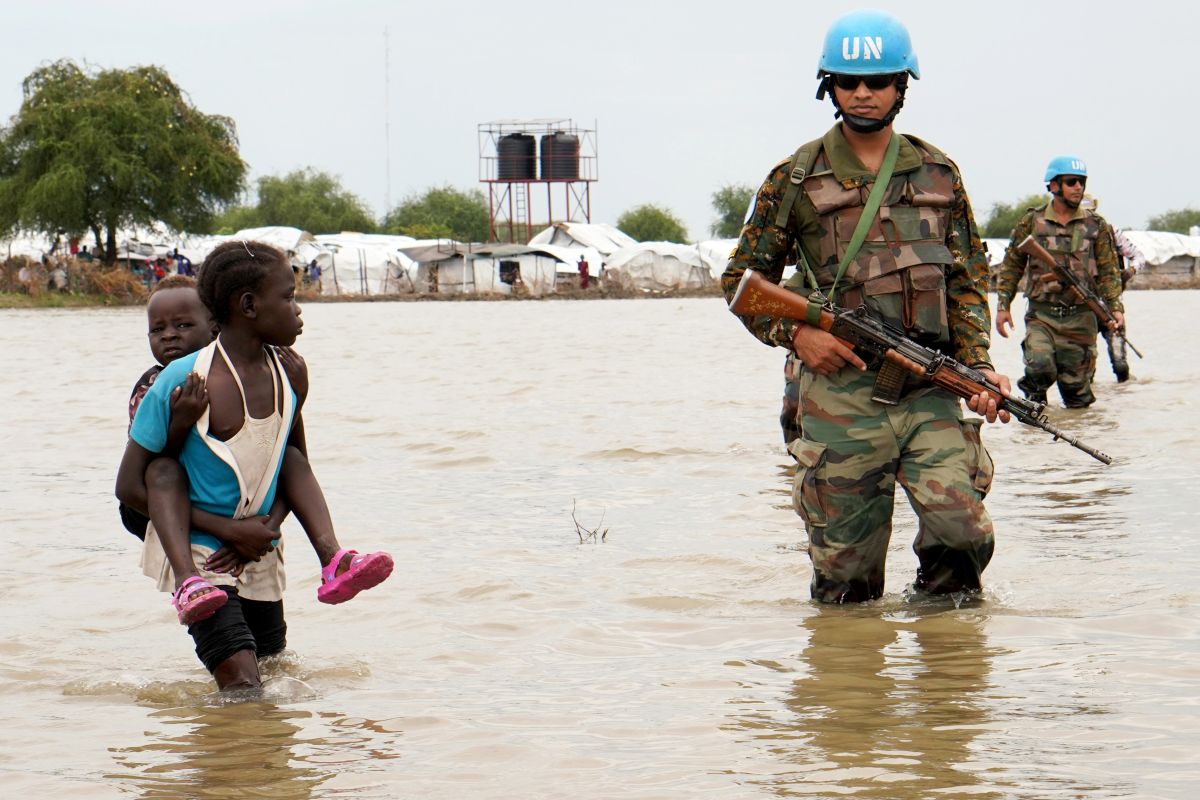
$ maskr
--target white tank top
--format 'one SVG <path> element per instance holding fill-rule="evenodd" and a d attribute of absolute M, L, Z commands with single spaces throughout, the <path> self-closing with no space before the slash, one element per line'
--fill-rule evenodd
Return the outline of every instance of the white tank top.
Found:
<path fill-rule="evenodd" d="M 225 444 L 235 460 L 247 486 L 258 486 L 263 480 L 267 469 L 271 464 L 276 442 L 282 425 L 282 416 L 279 410 L 279 382 L 273 366 L 268 358 L 268 364 L 271 368 L 273 394 L 272 413 L 264 418 L 253 418 L 248 409 L 244 387 L 239 375 L 228 356 L 218 336 L 217 349 L 230 371 L 241 396 L 244 414 L 244 424 Z"/>

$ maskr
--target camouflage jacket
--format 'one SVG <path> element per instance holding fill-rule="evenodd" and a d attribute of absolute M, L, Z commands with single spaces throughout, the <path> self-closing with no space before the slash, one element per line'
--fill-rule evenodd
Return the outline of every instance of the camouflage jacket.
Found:
<path fill-rule="evenodd" d="M 1028 210 L 1016 225 L 1004 259 L 997 271 L 998 309 L 1008 310 L 1021 278 L 1029 271 L 1025 292 L 1029 299 L 1071 306 L 1081 302 L 1071 291 L 1046 292 L 1038 279 L 1049 269 L 1017 251 L 1016 247 L 1029 235 L 1034 235 L 1039 243 L 1056 256 L 1069 255 L 1069 265 L 1094 286 L 1113 311 L 1123 311 L 1121 300 L 1121 275 L 1111 226 L 1091 209 L 1078 208 L 1066 223 L 1059 222 L 1052 209 L 1052 204 Z"/>
<path fill-rule="evenodd" d="M 777 164 L 759 189 L 721 282 L 727 299 L 731 298 L 745 269 L 761 271 L 771 282 L 780 283 L 785 265 L 796 262 L 798 248 L 802 248 L 808 261 L 821 275 L 829 275 L 828 264 L 836 271 L 838 253 L 827 252 L 831 238 L 808 194 L 810 182 L 822 172 L 831 173 L 844 190 L 868 190 L 876 177 L 861 164 L 842 134 L 839 123 L 823 136 L 817 162 L 790 212 L 785 229 L 775 225 L 780 202 L 788 186 L 791 157 Z M 950 354 L 966 365 L 991 367 L 988 355 L 991 318 L 987 300 L 988 264 L 958 168 L 937 152 L 937 160 L 949 169 L 951 196 L 943 251 L 946 307 Z M 914 205 L 906 177 L 926 165 L 934 148 L 902 138 L 888 197 L 900 197 L 897 206 Z M 792 334 L 798 322 L 761 317 L 743 318 L 743 323 L 757 338 L 768 344 L 792 348 Z"/>

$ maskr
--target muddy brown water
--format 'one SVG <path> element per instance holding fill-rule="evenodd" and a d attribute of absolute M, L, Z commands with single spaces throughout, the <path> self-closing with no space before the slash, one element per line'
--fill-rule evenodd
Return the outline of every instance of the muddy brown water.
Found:
<path fill-rule="evenodd" d="M 804 535 L 788 501 L 789 464 L 777 430 L 782 355 L 753 341 L 715 298 L 649 301 L 308 305 L 300 348 L 310 363 L 313 387 L 305 414 L 315 470 L 326 489 L 344 545 L 391 550 L 399 566 L 390 582 L 338 608 L 316 603 L 317 564 L 298 527 L 287 525 L 289 654 L 269 666 L 266 698 L 242 703 L 218 699 L 167 603 L 138 572 L 136 541 L 120 527 L 111 490 L 126 431 L 122 417 L 131 382 L 150 364 L 141 310 L 0 311 L 5 390 L 0 395 L 1 796 L 72 798 L 266 797 L 270 798 L 557 797 L 1186 798 L 1200 781 L 1200 636 L 1196 510 L 1200 292 L 1130 292 L 1131 335 L 1147 357 L 1132 363 L 1136 381 L 1118 386 L 1103 363 L 1093 409 L 1051 412 L 1055 422 L 1117 458 L 1110 468 L 1023 425 L 989 426 L 984 435 L 999 468 L 989 505 L 999 536 L 981 604 L 910 602 L 902 591 L 914 572 L 912 513 L 900 502 L 883 600 L 859 607 L 821 608 L 809 602 Z M 1016 341 L 998 341 L 992 354 L 1014 378 L 1020 367 Z"/>

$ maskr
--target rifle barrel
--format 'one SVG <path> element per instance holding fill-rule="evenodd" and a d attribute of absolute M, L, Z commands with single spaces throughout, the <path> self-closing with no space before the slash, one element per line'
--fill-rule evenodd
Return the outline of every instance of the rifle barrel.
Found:
<path fill-rule="evenodd" d="M 1074 436 L 1063 431 L 1051 423 L 1044 417 L 1026 417 L 1022 416 L 1017 418 L 1026 424 L 1039 428 L 1051 434 L 1055 440 L 1060 439 L 1088 454 L 1097 460 L 1107 465 L 1112 463 L 1112 457 L 1084 443 Z"/>

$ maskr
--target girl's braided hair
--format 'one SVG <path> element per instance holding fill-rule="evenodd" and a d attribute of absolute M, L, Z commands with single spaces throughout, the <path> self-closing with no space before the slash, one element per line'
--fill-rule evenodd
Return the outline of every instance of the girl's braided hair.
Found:
<path fill-rule="evenodd" d="M 209 309 L 214 319 L 221 324 L 227 323 L 231 315 L 231 300 L 243 293 L 256 291 L 273 266 L 288 263 L 285 254 L 277 248 L 263 242 L 248 240 L 231 240 L 218 245 L 205 259 L 199 270 L 197 286 L 201 299 Z"/>

